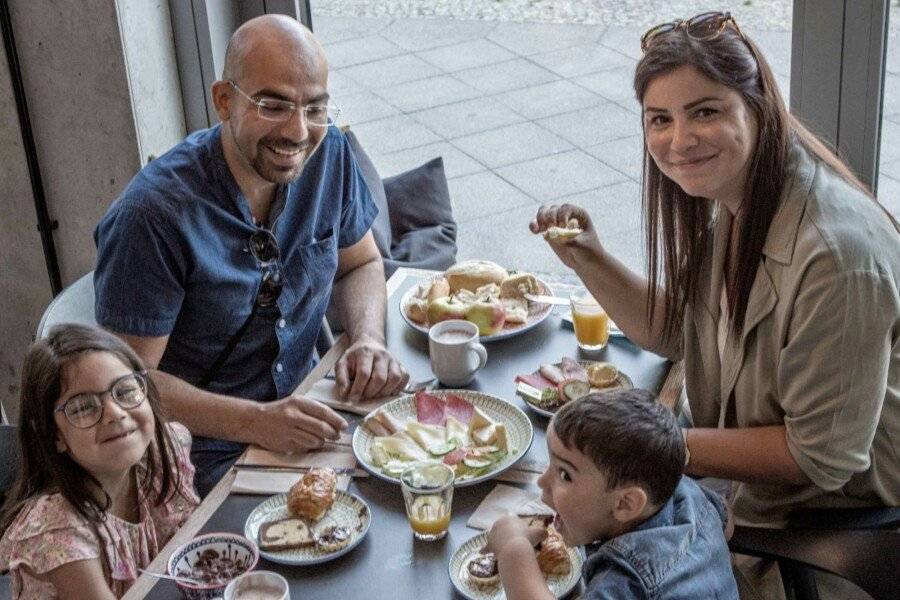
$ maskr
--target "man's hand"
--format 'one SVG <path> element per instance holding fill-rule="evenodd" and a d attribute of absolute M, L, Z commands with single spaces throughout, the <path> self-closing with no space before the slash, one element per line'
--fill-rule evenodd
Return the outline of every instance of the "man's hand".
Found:
<path fill-rule="evenodd" d="M 274 402 L 260 404 L 261 418 L 255 419 L 250 426 L 255 429 L 252 436 L 254 443 L 269 450 L 291 454 L 321 447 L 325 441 L 338 439 L 340 431 L 347 428 L 347 422 L 331 409 L 316 401 L 295 395 Z"/>
<path fill-rule="evenodd" d="M 604 252 L 590 218 L 585 210 L 577 206 L 566 204 L 560 206 L 552 205 L 540 207 L 535 218 L 529 225 L 530 230 L 535 234 L 544 232 L 551 227 L 567 227 L 571 219 L 575 219 L 583 232 L 568 240 L 556 239 L 548 239 L 547 241 L 551 248 L 565 265 L 570 268 L 575 269 L 580 265 L 592 263 Z"/>
<path fill-rule="evenodd" d="M 524 520 L 514 515 L 508 515 L 497 520 L 493 525 L 488 535 L 488 542 L 485 548 L 485 552 L 492 552 L 499 557 L 508 546 L 513 546 L 523 539 L 532 547 L 536 546 L 547 536 L 547 529 L 543 527 L 528 527 Z"/>
<path fill-rule="evenodd" d="M 392 356 L 383 343 L 369 337 L 364 337 L 351 344 L 335 365 L 335 379 L 338 390 L 341 396 L 351 401 L 357 401 L 364 398 L 374 398 L 388 396 L 398 393 L 405 387 L 409 379 L 409 375 L 400 362 Z"/>

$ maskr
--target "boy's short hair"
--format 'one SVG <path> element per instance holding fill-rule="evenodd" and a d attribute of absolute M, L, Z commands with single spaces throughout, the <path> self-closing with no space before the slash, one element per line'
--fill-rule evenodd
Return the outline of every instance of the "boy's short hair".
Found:
<path fill-rule="evenodd" d="M 672 412 L 657 402 L 652 394 L 645 390 L 634 389 L 592 394 L 578 400 L 567 403 L 557 412 L 551 423 L 554 433 L 567 448 L 577 450 L 592 459 L 597 468 L 606 476 L 609 490 L 627 484 L 638 485 L 646 491 L 652 504 L 660 505 L 666 502 L 674 491 L 683 473 L 685 458 L 685 451 L 682 433 Z"/>

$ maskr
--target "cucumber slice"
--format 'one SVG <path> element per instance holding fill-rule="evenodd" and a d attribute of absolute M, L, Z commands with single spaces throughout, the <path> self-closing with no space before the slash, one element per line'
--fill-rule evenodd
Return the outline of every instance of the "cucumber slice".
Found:
<path fill-rule="evenodd" d="M 569 400 L 576 400 L 589 394 L 590 392 L 590 383 L 579 380 L 572 379 L 566 380 L 559 384 L 560 395 Z"/>
<path fill-rule="evenodd" d="M 429 448 L 429 452 L 433 455 L 438 456 L 442 456 L 447 454 L 453 451 L 458 447 L 458 443 L 455 438 L 454 438 L 442 444 L 438 444 L 433 446 Z"/>
<path fill-rule="evenodd" d="M 465 457 L 462 462 L 468 467 L 477 469 L 489 466 L 492 462 L 491 460 L 475 458 L 476 457 Z"/>
<path fill-rule="evenodd" d="M 389 475 L 398 476 L 402 474 L 412 463 L 396 460 L 389 460 L 382 468 L 383 472 Z"/>

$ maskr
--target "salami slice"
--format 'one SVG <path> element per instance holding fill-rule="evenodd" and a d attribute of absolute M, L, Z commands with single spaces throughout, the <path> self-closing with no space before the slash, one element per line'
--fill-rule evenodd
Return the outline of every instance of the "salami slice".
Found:
<path fill-rule="evenodd" d="M 424 391 L 420 391 L 415 394 L 417 420 L 421 423 L 435 425 L 444 425 L 446 420 L 447 404 L 442 398 Z"/>
<path fill-rule="evenodd" d="M 463 460 L 467 454 L 468 451 L 467 448 L 457 448 L 444 456 L 443 461 L 444 463 L 452 466 L 457 464 Z"/>
<path fill-rule="evenodd" d="M 568 357 L 563 357 L 560 362 L 560 368 L 566 379 L 574 379 L 579 381 L 588 382 L 588 375 L 584 367 L 572 358 Z"/>
<path fill-rule="evenodd" d="M 460 396 L 453 394 L 448 394 L 447 399 L 447 414 L 451 415 L 464 424 L 468 424 L 474 412 L 474 408 L 472 404 Z"/>

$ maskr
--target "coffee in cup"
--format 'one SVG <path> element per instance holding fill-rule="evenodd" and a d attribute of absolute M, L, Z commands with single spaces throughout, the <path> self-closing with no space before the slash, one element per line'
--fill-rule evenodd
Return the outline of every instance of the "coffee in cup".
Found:
<path fill-rule="evenodd" d="M 443 385 L 450 387 L 465 386 L 473 380 L 476 373 L 487 363 L 487 351 L 479 341 L 478 326 L 466 320 L 448 320 L 437 323 L 429 329 L 429 352 L 433 372 Z"/>

